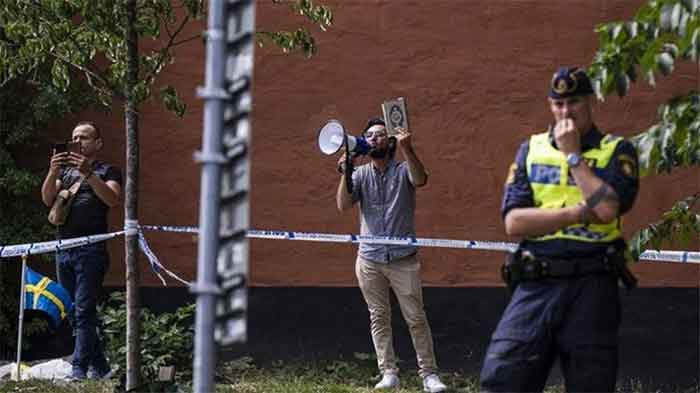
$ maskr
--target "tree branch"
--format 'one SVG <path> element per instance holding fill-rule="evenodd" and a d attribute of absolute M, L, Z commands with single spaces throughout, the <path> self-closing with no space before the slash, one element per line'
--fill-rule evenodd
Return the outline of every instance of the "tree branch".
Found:
<path fill-rule="evenodd" d="M 183 29 L 185 25 L 189 22 L 190 16 L 186 15 L 182 21 L 173 34 L 169 36 L 168 43 L 159 51 L 169 51 L 174 45 L 175 39 Z M 149 83 L 153 81 L 155 77 L 158 72 L 157 71 L 162 65 L 163 61 L 165 57 L 161 57 L 155 67 L 153 72 L 150 72 L 144 75 L 144 79 Z"/>
<path fill-rule="evenodd" d="M 197 39 L 201 39 L 203 37 L 200 35 L 195 35 L 190 37 L 173 43 L 172 46 L 173 47 L 189 42 Z"/>
<path fill-rule="evenodd" d="M 97 72 L 95 72 L 81 65 L 72 62 L 54 51 L 50 51 L 49 54 L 61 61 L 84 73 L 87 78 L 92 78 L 96 79 L 108 89 L 112 92 L 119 92 L 110 82 L 106 80 Z"/>

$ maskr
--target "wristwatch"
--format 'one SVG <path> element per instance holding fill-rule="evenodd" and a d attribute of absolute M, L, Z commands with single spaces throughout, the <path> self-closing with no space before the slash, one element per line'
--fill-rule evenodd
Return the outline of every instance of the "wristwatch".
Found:
<path fill-rule="evenodd" d="M 569 167 L 574 168 L 578 166 L 582 162 L 582 158 L 581 155 L 574 153 L 570 153 L 566 156 L 566 160 Z"/>

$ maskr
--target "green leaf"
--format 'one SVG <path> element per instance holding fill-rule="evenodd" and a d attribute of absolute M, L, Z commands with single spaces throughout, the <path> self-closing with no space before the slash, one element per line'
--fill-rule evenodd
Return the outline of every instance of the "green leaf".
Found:
<path fill-rule="evenodd" d="M 644 47 L 641 57 L 639 59 L 639 64 L 645 72 L 654 70 L 656 63 L 656 56 L 659 52 L 661 47 L 661 43 L 655 40 L 648 45 Z"/>
<path fill-rule="evenodd" d="M 669 32 L 676 31 L 678 27 L 680 18 L 681 10 L 681 5 L 678 3 L 667 3 L 661 8 L 659 18 L 659 26 L 663 32 Z"/>
<path fill-rule="evenodd" d="M 682 3 L 684 7 L 686 7 L 687 11 L 692 13 L 697 11 L 700 7 L 700 1 L 698 0 L 682 0 Z"/>
<path fill-rule="evenodd" d="M 636 82 L 637 80 L 637 74 L 636 69 L 632 64 L 627 70 L 626 72 L 627 76 L 631 82 Z"/>
<path fill-rule="evenodd" d="M 670 210 L 664 213 L 661 220 L 651 224 L 641 230 L 635 235 L 630 243 L 629 249 L 633 256 L 638 259 L 639 254 L 645 250 L 651 248 L 659 250 L 663 243 L 680 242 L 682 246 L 687 246 L 688 242 L 700 235 L 700 223 L 699 216 L 696 212 L 700 199 L 700 193 L 675 203 Z"/>
<path fill-rule="evenodd" d="M 63 91 L 67 89 L 70 84 L 70 79 L 68 71 L 66 64 L 59 60 L 55 60 L 53 64 L 51 71 L 52 79 L 53 84 L 58 88 Z"/>
<path fill-rule="evenodd" d="M 639 168 L 641 177 L 646 176 L 649 172 L 650 168 L 655 167 L 656 162 L 653 162 L 653 152 L 656 147 L 656 142 L 654 138 L 649 135 L 650 131 L 632 140 L 635 145 L 638 152 Z"/>
<path fill-rule="evenodd" d="M 638 34 L 639 23 L 635 21 L 624 23 L 626 31 L 628 35 L 631 39 L 636 37 Z"/>
<path fill-rule="evenodd" d="M 700 29 L 697 25 L 692 28 L 692 33 L 686 36 L 685 41 L 683 45 L 686 58 L 687 57 L 696 62 L 698 58 L 698 48 L 700 40 Z"/>
<path fill-rule="evenodd" d="M 616 83 L 615 85 L 617 93 L 620 97 L 624 97 L 627 93 L 629 89 L 629 85 L 630 81 L 628 76 L 624 73 L 619 73 L 616 77 Z"/>
<path fill-rule="evenodd" d="M 657 65 L 660 71 L 664 76 L 668 76 L 673 72 L 674 66 L 674 60 L 672 56 L 668 52 L 664 52 L 657 55 L 656 58 Z"/>
<path fill-rule="evenodd" d="M 664 43 L 662 47 L 662 51 L 669 54 L 674 60 L 675 60 L 679 53 L 679 48 L 677 47 L 679 46 L 674 43 Z"/>
<path fill-rule="evenodd" d="M 612 29 L 610 31 L 612 41 L 619 43 L 623 38 L 624 40 L 624 35 L 622 34 L 625 30 L 624 31 L 625 26 L 620 23 L 618 23 L 613 25 Z"/>
<path fill-rule="evenodd" d="M 186 9 L 187 7 L 188 12 L 192 17 L 197 19 L 201 18 L 204 12 L 204 0 L 185 0 L 184 2 Z"/>
<path fill-rule="evenodd" d="M 680 3 L 677 3 L 673 5 L 671 16 L 671 29 L 675 32 L 677 31 L 680 25 L 681 16 L 684 12 L 682 8 Z"/>

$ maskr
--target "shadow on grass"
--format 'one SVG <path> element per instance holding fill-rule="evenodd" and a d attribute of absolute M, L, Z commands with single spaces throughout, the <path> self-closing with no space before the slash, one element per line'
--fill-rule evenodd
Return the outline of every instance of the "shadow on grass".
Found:
<path fill-rule="evenodd" d="M 62 381 L 40 380 L 25 380 L 20 382 L 10 381 L 4 381 L 0 382 L 0 393 L 15 393 L 20 392 L 37 393 L 113 393 L 115 388 L 116 383 L 111 381 L 98 381 L 72 382 Z"/>
<path fill-rule="evenodd" d="M 376 359 L 373 355 L 363 354 L 356 354 L 354 359 L 344 359 L 325 362 L 274 362 L 259 368 L 251 358 L 245 357 L 226 363 L 219 368 L 217 376 L 217 392 L 224 393 L 374 393 L 373 386 L 379 379 L 376 367 Z M 440 372 L 440 377 L 447 386 L 450 393 L 478 393 L 478 375 L 470 374 L 466 375 L 460 371 Z M 616 392 L 621 393 L 645 393 L 649 392 L 660 393 L 674 392 L 679 393 L 700 393 L 700 386 L 680 389 L 670 386 L 661 390 L 653 383 L 645 383 L 639 380 L 619 381 Z M 422 384 L 414 369 L 403 369 L 400 375 L 402 388 L 391 392 L 402 393 L 422 393 Z M 550 385 L 545 389 L 545 393 L 563 393 L 566 389 L 561 385 Z"/>
<path fill-rule="evenodd" d="M 380 380 L 376 366 L 376 357 L 368 354 L 355 354 L 354 359 L 313 362 L 274 362 L 262 368 L 255 365 L 251 358 L 242 358 L 225 364 L 219 368 L 217 375 L 217 392 L 236 393 L 361 393 L 377 392 L 371 388 Z M 440 374 L 441 378 L 450 388 L 449 392 L 478 392 L 477 378 L 464 376 L 457 372 Z M 423 392 L 421 381 L 414 370 L 404 370 L 400 373 L 401 389 L 393 391 L 399 393 Z"/>
<path fill-rule="evenodd" d="M 354 358 L 328 361 L 309 362 L 299 361 L 275 361 L 259 367 L 251 357 L 243 357 L 220 364 L 216 374 L 216 393 L 375 393 L 373 386 L 380 379 L 376 367 L 376 357 L 368 354 L 355 354 Z M 88 381 L 80 383 L 55 382 L 39 380 L 17 382 L 11 381 L 0 382 L 0 393 L 33 392 L 74 393 L 112 393 L 119 392 L 116 381 L 100 382 Z M 461 371 L 441 372 L 440 377 L 448 386 L 448 393 L 478 393 L 478 375 L 464 375 Z M 656 388 L 647 388 L 655 384 L 646 384 L 639 380 L 631 380 L 618 383 L 617 393 L 644 393 L 648 392 L 661 393 L 673 392 L 682 393 L 700 393 L 700 386 L 681 390 L 672 388 L 660 390 Z M 405 368 L 400 372 L 401 389 L 391 391 L 397 393 L 422 393 L 422 384 L 414 369 Z M 165 389 L 149 390 L 153 392 L 192 393 L 191 382 L 177 386 L 171 385 Z M 552 385 L 545 388 L 545 393 L 562 393 L 566 390 L 560 385 Z"/>

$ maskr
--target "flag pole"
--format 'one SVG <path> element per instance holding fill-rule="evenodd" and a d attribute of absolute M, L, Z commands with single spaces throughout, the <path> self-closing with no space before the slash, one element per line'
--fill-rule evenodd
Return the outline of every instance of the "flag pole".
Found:
<path fill-rule="evenodd" d="M 24 317 L 25 289 L 25 279 L 27 259 L 27 255 L 25 253 L 22 257 L 22 268 L 21 272 L 20 293 L 19 311 L 18 332 L 17 356 L 16 360 L 17 368 L 17 375 L 16 380 L 19 381 L 21 380 L 21 361 L 22 341 L 23 323 Z"/>

